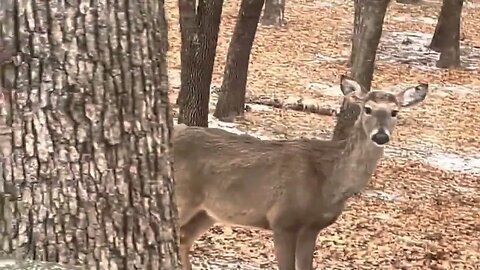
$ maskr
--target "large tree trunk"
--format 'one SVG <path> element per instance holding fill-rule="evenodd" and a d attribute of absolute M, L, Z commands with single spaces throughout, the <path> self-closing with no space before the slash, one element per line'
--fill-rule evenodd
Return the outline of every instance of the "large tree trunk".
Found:
<path fill-rule="evenodd" d="M 180 110 L 178 122 L 193 126 L 208 126 L 208 120 L 210 88 L 215 57 L 223 3 L 223 0 L 199 0 L 196 12 L 195 9 L 195 0 L 179 0 L 180 21 L 182 45 L 181 54 L 181 88 L 177 102 L 180 108 Z"/>
<path fill-rule="evenodd" d="M 269 25 L 282 26 L 286 24 L 285 16 L 285 8 L 286 0 L 265 0 L 265 6 L 261 22 L 264 25 Z"/>
<path fill-rule="evenodd" d="M 351 72 L 351 76 L 359 82 L 368 90 L 370 90 L 373 76 L 376 53 L 382 32 L 384 18 L 390 0 L 356 0 L 354 31 L 354 36 L 352 39 Z M 357 105 L 352 104 L 350 105 L 342 106 L 341 110 L 337 118 L 337 123 L 334 129 L 333 140 L 345 139 L 348 137 L 360 110 Z"/>
<path fill-rule="evenodd" d="M 81 265 L 89 269 L 179 269 L 176 225 L 177 213 L 172 193 L 173 187 L 170 138 L 172 122 L 169 112 L 166 54 L 167 46 L 167 30 L 163 2 L 158 0 L 128 1 L 98 0 L 93 2 L 84 0 L 73 2 L 33 0 L 28 1 L 6 0 L 12 4 L 0 19 L 2 36 L 14 45 L 16 52 L 13 88 L 6 97 L 8 109 L 7 124 L 12 130 L 9 143 L 2 146 L 3 158 L 0 186 L 9 183 L 19 189 L 19 196 L 0 218 L 1 251 L 18 260 L 29 259 Z M 2 13 L 6 7 L 2 1 Z"/>
<path fill-rule="evenodd" d="M 437 62 L 437 67 L 444 68 L 460 66 L 460 37 L 461 15 L 463 4 L 463 0 L 443 0 L 443 4 L 441 10 L 437 23 L 435 31 L 430 47 L 433 50 L 441 53 L 440 58 Z"/>
<path fill-rule="evenodd" d="M 214 114 L 215 117 L 224 120 L 230 119 L 243 114 L 244 110 L 247 78 L 250 55 L 260 16 L 264 0 L 242 0 L 237 21 L 231 41 L 229 46 L 223 80 L 217 105 Z"/>

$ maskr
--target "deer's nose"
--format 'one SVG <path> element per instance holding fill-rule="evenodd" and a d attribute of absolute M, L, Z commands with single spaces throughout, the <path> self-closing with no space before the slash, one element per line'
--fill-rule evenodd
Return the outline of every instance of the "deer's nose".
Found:
<path fill-rule="evenodd" d="M 372 135 L 371 139 L 376 143 L 379 145 L 383 145 L 389 142 L 389 136 L 386 132 L 382 131 L 380 131 Z"/>

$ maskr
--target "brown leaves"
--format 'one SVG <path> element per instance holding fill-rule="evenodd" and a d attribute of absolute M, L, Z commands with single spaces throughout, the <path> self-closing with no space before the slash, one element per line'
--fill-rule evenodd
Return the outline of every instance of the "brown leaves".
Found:
<path fill-rule="evenodd" d="M 396 157 L 383 159 L 367 192 L 353 198 L 339 221 L 322 232 L 318 239 L 315 260 L 317 269 L 475 269 L 475 262 L 480 261 L 480 198 L 480 178 L 469 174 L 445 171 L 419 161 Z M 340 99 L 327 94 L 325 89 L 309 89 L 308 84 L 329 82 L 338 85 L 340 75 L 349 73 L 345 61 L 348 57 L 353 12 L 352 1 L 313 1 L 293 0 L 287 4 L 286 16 L 289 23 L 285 28 L 259 27 L 250 59 L 247 88 L 248 96 L 263 96 L 269 99 L 286 100 L 289 96 L 312 97 L 322 105 L 340 104 Z M 400 113 L 400 123 L 394 134 L 393 145 L 414 149 L 414 144 L 434 144 L 438 147 L 467 152 L 480 151 L 480 138 L 478 132 L 480 125 L 480 75 L 478 70 L 420 70 L 407 64 L 381 64 L 375 66 L 374 87 L 391 87 L 400 83 L 411 85 L 427 81 L 432 89 L 424 103 Z M 270 232 L 241 228 L 216 227 L 196 242 L 194 254 L 198 257 L 206 257 L 210 260 L 243 261 L 269 269 L 274 268 L 273 245 Z M 284 109 L 260 110 L 253 108 L 239 124 L 239 128 L 278 138 L 325 137 L 330 134 L 335 123 L 334 118 Z M 399 5 L 392 2 L 384 28 L 388 31 L 419 31 L 432 34 L 440 6 Z M 221 83 L 226 53 L 237 14 L 239 1 L 226 1 L 223 12 L 213 83 Z M 178 12 L 175 0 L 167 3 L 170 26 L 170 67 L 179 68 L 179 51 Z M 466 36 L 466 43 L 478 46 L 480 42 L 480 9 L 465 8 L 462 28 Z M 455 85 L 450 89 L 435 89 L 435 85 Z M 422 22 L 421 18 L 432 18 Z"/>

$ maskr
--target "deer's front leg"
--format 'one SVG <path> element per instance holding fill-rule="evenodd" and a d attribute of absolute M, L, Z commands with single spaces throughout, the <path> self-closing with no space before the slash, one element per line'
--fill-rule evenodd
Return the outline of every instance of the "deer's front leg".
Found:
<path fill-rule="evenodd" d="M 315 248 L 316 241 L 318 234 L 320 230 L 316 228 L 308 227 L 303 227 L 299 232 L 296 241 L 296 250 L 295 254 L 296 260 L 296 270 L 312 270 L 313 268 L 312 264 L 313 260 L 313 255 Z"/>
<path fill-rule="evenodd" d="M 274 246 L 276 258 L 278 263 L 278 270 L 295 270 L 295 251 L 297 235 L 297 230 L 285 229 L 273 229 Z"/>

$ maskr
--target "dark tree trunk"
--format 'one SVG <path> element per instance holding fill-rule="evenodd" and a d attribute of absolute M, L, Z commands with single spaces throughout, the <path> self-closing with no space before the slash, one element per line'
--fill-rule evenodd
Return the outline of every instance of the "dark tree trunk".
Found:
<path fill-rule="evenodd" d="M 178 122 L 191 126 L 208 126 L 208 120 L 210 88 L 215 57 L 223 3 L 223 0 L 200 0 L 197 9 L 195 13 L 195 0 L 179 0 L 180 22 L 182 42 L 181 55 L 181 87 L 178 100 L 177 100 L 180 110 Z"/>
<path fill-rule="evenodd" d="M 193 43 L 195 37 L 197 33 L 198 26 L 197 19 L 197 8 L 195 0 L 178 0 L 179 12 L 179 19 L 181 38 L 181 86 L 179 94 L 175 103 L 180 106 L 185 98 L 184 97 L 188 91 L 182 91 L 182 85 L 186 85 L 186 84 L 191 76 L 186 67 L 193 64 L 194 56 L 196 51 L 190 47 L 196 43 Z"/>
<path fill-rule="evenodd" d="M 390 0 L 356 0 L 356 4 L 355 13 L 356 21 L 354 28 L 358 27 L 358 29 L 354 29 L 354 36 L 352 40 L 351 71 L 351 76 L 359 82 L 365 89 L 370 90 L 373 76 L 376 53 L 382 32 L 384 18 Z M 349 135 L 354 123 L 358 116 L 359 110 L 358 106 L 353 104 L 342 106 L 341 110 L 337 118 L 337 123 L 334 130 L 333 140 L 344 139 Z"/>
<path fill-rule="evenodd" d="M 460 66 L 460 37 L 461 15 L 463 4 L 463 0 L 443 0 L 443 3 L 434 34 L 430 47 L 433 50 L 441 53 L 440 58 L 437 62 L 437 67 L 444 68 Z"/>
<path fill-rule="evenodd" d="M 29 259 L 79 265 L 88 269 L 179 269 L 178 254 L 177 212 L 173 196 L 172 164 L 170 160 L 172 119 L 169 114 L 167 65 L 167 29 L 163 1 L 153 0 L 116 1 L 112 0 L 80 1 L 7 0 L 1 2 L 0 22 L 3 39 L 13 44 L 15 51 L 13 88 L 6 96 L 7 113 L 5 122 L 11 129 L 7 144 L 2 144 L 2 160 L 0 178 L 1 190 L 7 182 L 19 189 L 19 195 L 0 216 L 1 253 L 19 260 Z M 5 2 L 14 4 L 6 7 Z"/>
<path fill-rule="evenodd" d="M 234 31 L 232 39 L 229 46 L 224 75 L 219 97 L 214 114 L 215 117 L 224 120 L 230 119 L 243 114 L 244 110 L 247 78 L 250 55 L 260 16 L 264 0 L 242 0 L 236 25 Z"/>
<path fill-rule="evenodd" d="M 285 8 L 286 0 L 265 0 L 265 6 L 261 22 L 264 25 L 269 25 L 282 26 L 286 24 L 285 16 Z"/>
<path fill-rule="evenodd" d="M 371 83 L 373 76 L 376 53 L 381 36 L 385 14 L 390 0 L 360 0 L 359 3 L 361 6 L 359 28 L 353 40 L 356 43 L 354 55 L 352 59 L 351 76 L 363 85 L 368 91 L 371 87 Z"/>
<path fill-rule="evenodd" d="M 358 32 L 359 34 L 361 23 L 360 25 L 361 19 L 361 10 L 363 1 L 359 0 L 354 0 L 354 19 L 352 35 L 351 40 L 352 44 L 351 49 L 351 53 L 348 65 L 349 64 L 350 68 L 352 65 L 354 57 L 355 59 L 355 54 L 357 51 L 358 43 L 359 41 L 359 37 Z"/>

